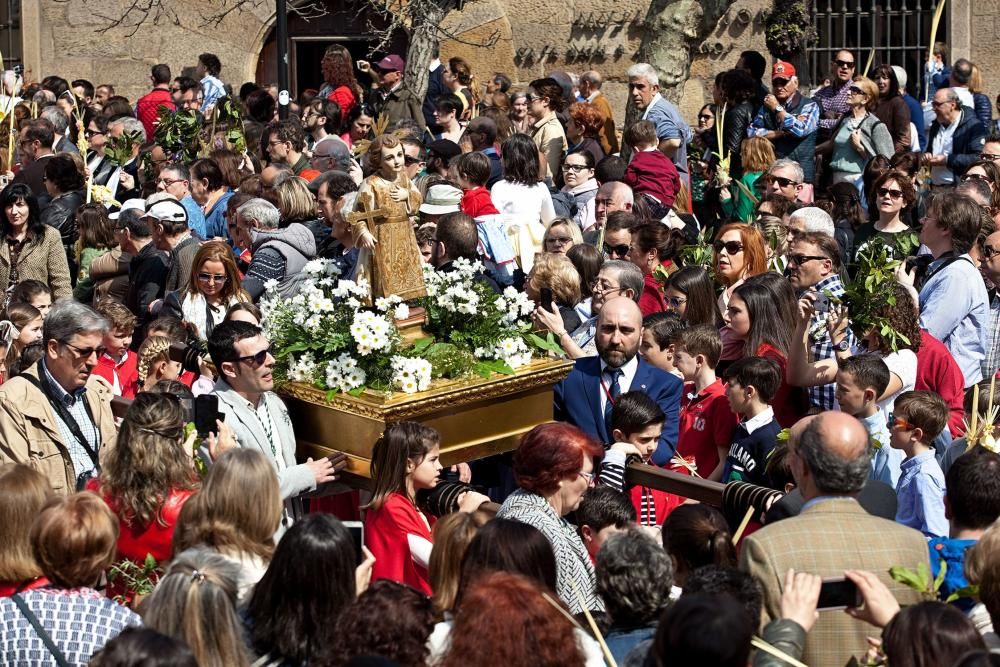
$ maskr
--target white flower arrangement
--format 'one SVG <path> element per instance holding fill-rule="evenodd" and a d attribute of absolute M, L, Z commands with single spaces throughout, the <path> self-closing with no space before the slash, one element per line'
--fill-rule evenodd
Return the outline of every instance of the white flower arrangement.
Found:
<path fill-rule="evenodd" d="M 425 359 L 397 356 L 392 359 L 393 377 L 394 386 L 406 393 L 411 393 L 428 390 L 432 377 L 432 364 Z"/>

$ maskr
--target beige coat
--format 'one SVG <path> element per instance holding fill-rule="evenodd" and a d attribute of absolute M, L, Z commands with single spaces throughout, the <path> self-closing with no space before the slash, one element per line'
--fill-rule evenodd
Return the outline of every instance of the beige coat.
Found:
<path fill-rule="evenodd" d="M 23 377 L 15 377 L 0 386 L 0 463 L 23 463 L 37 470 L 47 477 L 55 493 L 62 495 L 73 493 L 76 489 L 76 475 L 70 454 L 63 441 L 53 409 L 39 389 Z M 85 396 L 97 424 L 102 443 L 112 443 L 116 435 L 116 426 L 110 403 L 114 395 L 112 385 L 93 373 L 88 380 Z M 37 378 L 37 365 L 25 372 Z M 103 446 L 100 452 L 101 456 L 107 449 Z"/>
<path fill-rule="evenodd" d="M 531 129 L 532 138 L 544 157 L 547 165 L 547 177 L 554 179 L 559 172 L 561 163 L 565 156 L 568 148 L 568 143 L 562 125 L 554 113 L 548 119 L 536 122 Z"/>
<path fill-rule="evenodd" d="M 19 281 L 34 279 L 43 283 L 51 289 L 53 300 L 72 297 L 72 289 L 66 252 L 59 232 L 53 227 L 45 225 L 43 237 L 34 239 L 26 245 L 19 255 L 17 268 Z M 11 270 L 10 253 L 6 242 L 0 241 L 0 291 L 7 288 Z"/>

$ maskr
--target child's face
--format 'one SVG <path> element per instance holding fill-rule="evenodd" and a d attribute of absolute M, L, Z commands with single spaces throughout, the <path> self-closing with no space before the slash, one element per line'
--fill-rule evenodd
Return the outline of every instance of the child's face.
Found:
<path fill-rule="evenodd" d="M 439 460 L 440 456 L 439 447 L 435 446 L 419 461 L 412 459 L 409 460 L 411 467 L 409 474 L 412 484 L 414 490 L 427 489 L 433 488 L 437 485 L 439 476 L 442 466 Z"/>
<path fill-rule="evenodd" d="M 43 318 L 39 317 L 29 323 L 21 329 L 20 334 L 17 340 L 22 347 L 29 345 L 42 339 Z"/>
<path fill-rule="evenodd" d="M 51 295 L 47 293 L 42 293 L 37 295 L 32 299 L 31 304 L 33 306 L 41 312 L 43 320 L 46 318 L 52 303 Z"/>
<path fill-rule="evenodd" d="M 911 440 L 914 428 L 905 414 L 897 412 L 895 412 L 889 421 L 888 426 L 890 433 L 890 446 L 896 449 L 906 449 Z"/>
<path fill-rule="evenodd" d="M 669 345 L 666 349 L 661 349 L 655 339 L 651 331 L 644 330 L 642 336 L 640 346 L 640 352 L 645 360 L 655 367 L 668 372 L 672 372 L 675 367 L 675 360 L 674 345 Z"/>
<path fill-rule="evenodd" d="M 625 437 L 624 441 L 635 446 L 639 451 L 644 461 L 648 461 L 651 456 L 656 449 L 663 427 L 663 423 L 649 425 Z"/>
<path fill-rule="evenodd" d="M 468 179 L 465 174 L 456 171 L 457 175 L 457 183 L 462 190 L 468 190 L 473 189 L 477 186 Z"/>
<path fill-rule="evenodd" d="M 110 357 L 118 359 L 123 351 L 131 345 L 133 334 L 131 330 L 117 328 L 110 329 L 104 337 L 104 344 Z"/>
<path fill-rule="evenodd" d="M 433 248 L 433 244 L 429 243 L 420 243 L 419 248 L 424 263 L 429 264 L 431 263 L 432 254 Z"/>
<path fill-rule="evenodd" d="M 745 388 L 734 378 L 730 378 L 727 382 L 725 392 L 731 408 L 736 414 L 744 414 L 750 402 Z"/>
<path fill-rule="evenodd" d="M 696 379 L 699 369 L 698 358 L 690 354 L 683 348 L 675 348 L 674 357 L 674 365 L 682 374 L 685 380 L 692 381 Z"/>
<path fill-rule="evenodd" d="M 836 378 L 836 398 L 840 406 L 841 411 L 847 414 L 854 416 L 860 415 L 867 406 L 867 402 L 865 398 L 865 389 L 859 386 L 853 374 L 843 371 L 838 371 Z"/>
<path fill-rule="evenodd" d="M 611 524 L 595 532 L 588 530 L 584 541 L 588 552 L 592 559 L 596 559 L 598 552 L 605 542 L 613 535 L 624 531 L 613 524 Z"/>

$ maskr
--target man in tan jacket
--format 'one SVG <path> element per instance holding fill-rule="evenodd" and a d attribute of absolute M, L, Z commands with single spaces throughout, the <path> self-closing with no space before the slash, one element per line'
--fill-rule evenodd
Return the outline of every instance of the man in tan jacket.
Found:
<path fill-rule="evenodd" d="M 104 350 L 103 339 L 108 327 L 104 318 L 87 306 L 68 300 L 55 303 L 46 319 L 43 334 L 44 355 L 38 364 L 0 386 L 0 463 L 23 463 L 45 474 L 56 494 L 68 494 L 82 488 L 88 479 L 98 476 L 101 445 L 115 438 L 116 428 L 111 408 L 113 389 L 107 381 L 92 372 Z"/>
<path fill-rule="evenodd" d="M 608 156 L 619 152 L 619 144 L 613 111 L 606 97 L 600 90 L 603 82 L 600 72 L 588 71 L 580 76 L 579 86 L 580 94 L 585 98 L 587 102 L 595 106 L 605 118 L 605 122 L 599 133 L 601 147 Z"/>
<path fill-rule="evenodd" d="M 766 526 L 746 538 L 741 549 L 741 567 L 759 580 L 764 592 L 763 626 L 781 615 L 780 602 L 788 569 L 826 577 L 843 577 L 846 569 L 866 570 L 874 573 L 887 585 L 901 605 L 917 604 L 921 598 L 916 592 L 893 581 L 888 575 L 889 567 L 902 566 L 916 570 L 921 563 L 929 568 L 927 541 L 918 531 L 868 514 L 855 499 L 867 479 L 870 468 L 870 447 L 866 431 L 859 421 L 844 413 L 830 411 L 796 424 L 789 442 L 789 464 L 798 488 L 806 502 L 801 514 Z M 853 655 L 861 659 L 868 647 L 866 637 L 876 632 L 871 626 L 838 610 L 820 612 L 819 619 L 807 636 L 802 661 L 812 667 L 843 667 Z"/>

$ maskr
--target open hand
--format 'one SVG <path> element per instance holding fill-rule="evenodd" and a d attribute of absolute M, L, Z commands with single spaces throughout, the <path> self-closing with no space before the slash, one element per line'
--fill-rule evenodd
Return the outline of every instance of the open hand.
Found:
<path fill-rule="evenodd" d="M 363 231 L 358 240 L 358 246 L 363 249 L 372 250 L 375 246 L 377 242 L 373 235 L 367 231 Z"/>
<path fill-rule="evenodd" d="M 368 589 L 371 579 L 373 566 L 376 560 L 373 554 L 366 546 L 362 545 L 362 551 L 364 558 L 361 564 L 357 566 L 355 571 L 356 589 L 356 595 L 359 596 Z"/>
<path fill-rule="evenodd" d="M 476 511 L 484 503 L 490 502 L 490 497 L 472 490 L 465 492 L 459 496 L 458 503 L 458 507 L 459 511 L 470 513 Z"/>
<path fill-rule="evenodd" d="M 312 472 L 317 486 L 325 483 L 334 481 L 336 478 L 336 469 L 333 462 L 330 458 L 325 457 L 315 461 L 309 457 L 304 465 L 308 466 Z"/>
<path fill-rule="evenodd" d="M 883 628 L 900 610 L 899 604 L 890 590 L 876 575 L 870 572 L 861 570 L 846 570 L 844 576 L 856 584 L 865 604 L 860 608 L 849 608 L 844 611 L 853 617 L 867 622 L 879 628 Z"/>
<path fill-rule="evenodd" d="M 781 617 L 797 623 L 807 632 L 811 629 L 818 617 L 817 607 L 822 581 L 821 576 L 797 571 L 790 569 L 786 572 L 783 592 L 781 598 Z"/>

